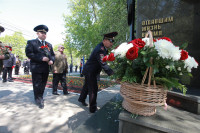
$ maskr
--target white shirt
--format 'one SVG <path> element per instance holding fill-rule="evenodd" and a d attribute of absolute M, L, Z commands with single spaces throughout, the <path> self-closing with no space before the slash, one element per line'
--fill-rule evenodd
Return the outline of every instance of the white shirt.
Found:
<path fill-rule="evenodd" d="M 38 38 L 38 40 L 45 46 L 45 41 L 44 39 L 43 44 L 42 41 L 42 40 Z"/>

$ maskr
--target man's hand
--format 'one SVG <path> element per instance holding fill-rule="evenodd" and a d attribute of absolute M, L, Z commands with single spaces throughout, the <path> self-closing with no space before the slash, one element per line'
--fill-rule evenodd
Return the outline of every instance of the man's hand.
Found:
<path fill-rule="evenodd" d="M 5 57 L 4 55 L 0 55 L 0 59 L 2 60 L 6 58 Z"/>
<path fill-rule="evenodd" d="M 54 73 L 57 73 L 56 69 L 55 71 L 54 69 Z"/>
<path fill-rule="evenodd" d="M 109 76 L 114 75 L 114 71 L 112 71 L 107 75 Z"/>
<path fill-rule="evenodd" d="M 42 61 L 47 62 L 49 62 L 49 58 L 47 57 L 43 57 Z"/>
<path fill-rule="evenodd" d="M 53 63 L 53 61 L 51 59 L 48 63 L 48 65 L 52 65 Z"/>

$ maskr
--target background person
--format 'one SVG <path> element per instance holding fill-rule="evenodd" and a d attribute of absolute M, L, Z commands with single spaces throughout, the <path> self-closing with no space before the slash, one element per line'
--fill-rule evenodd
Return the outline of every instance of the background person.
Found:
<path fill-rule="evenodd" d="M 57 93 L 57 89 L 59 81 L 60 81 L 61 85 L 63 89 L 63 94 L 65 95 L 69 94 L 67 90 L 66 79 L 66 73 L 68 72 L 68 68 L 67 57 L 63 52 L 64 50 L 64 46 L 62 45 L 60 45 L 57 52 L 55 52 L 55 61 L 53 65 L 53 87 L 52 94 L 56 95 L 60 95 Z"/>
<path fill-rule="evenodd" d="M 75 72 L 77 72 L 78 65 L 76 65 L 75 68 Z"/>
<path fill-rule="evenodd" d="M 13 82 L 12 74 L 12 70 L 15 66 L 16 64 L 16 60 L 14 54 L 12 54 L 11 50 L 12 52 L 12 47 L 10 46 L 4 46 L 9 48 L 9 50 L 8 51 L 10 55 L 10 58 L 5 60 L 3 60 L 3 83 L 8 82 L 6 81 Z M 7 77 L 8 74 L 8 79 Z"/>
<path fill-rule="evenodd" d="M 4 47 L 4 45 L 0 40 L 0 74 L 1 74 L 3 67 L 3 60 L 11 58 L 10 57 L 10 55 L 8 51 L 8 48 Z M 1 34 L 1 33 L 5 31 L 4 27 L 0 26 L 0 36 Z M 1 81 L 1 76 L 0 79 Z"/>
<path fill-rule="evenodd" d="M 81 59 L 80 64 L 80 68 L 79 66 L 80 70 L 80 77 L 83 77 L 82 71 L 83 65 L 83 59 Z"/>
<path fill-rule="evenodd" d="M 73 66 L 74 65 L 70 64 L 70 73 L 74 72 L 73 71 Z"/>
<path fill-rule="evenodd" d="M 23 62 L 24 72 L 24 74 L 29 74 L 30 66 L 30 60 L 29 59 L 25 59 Z"/>
<path fill-rule="evenodd" d="M 21 64 L 21 59 L 20 61 L 19 56 L 16 56 L 16 62 L 15 71 L 15 75 L 19 75 L 19 71 Z"/>

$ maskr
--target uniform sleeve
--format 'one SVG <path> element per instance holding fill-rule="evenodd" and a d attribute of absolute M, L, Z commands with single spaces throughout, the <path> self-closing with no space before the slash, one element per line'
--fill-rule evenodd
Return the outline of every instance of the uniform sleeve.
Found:
<path fill-rule="evenodd" d="M 99 63 L 103 69 L 109 76 L 113 74 L 113 70 L 107 65 L 107 63 L 102 61 L 102 60 L 104 56 L 103 52 L 101 49 L 99 52 L 98 51 L 96 56 Z"/>
<path fill-rule="evenodd" d="M 41 56 L 41 54 L 35 54 L 33 50 L 34 50 L 33 42 L 32 44 L 31 41 L 27 41 L 26 50 L 25 48 L 26 56 L 32 60 L 34 60 L 38 62 L 42 62 L 42 60 L 44 56 Z"/>
<path fill-rule="evenodd" d="M 11 58 L 10 57 L 10 55 L 8 51 L 8 48 L 4 47 L 5 50 L 3 51 L 4 55 L 4 60 Z"/>
<path fill-rule="evenodd" d="M 14 67 L 16 64 L 16 59 L 14 55 L 12 55 L 12 63 Z"/>
<path fill-rule="evenodd" d="M 50 61 L 51 59 L 54 63 L 55 59 L 55 56 L 52 45 L 51 47 L 51 51 L 50 49 L 51 54 L 51 58 Z"/>
<path fill-rule="evenodd" d="M 9 59 L 10 58 L 10 54 L 9 53 L 5 53 L 7 54 L 4 54 L 4 58 L 5 56 L 4 60 Z"/>

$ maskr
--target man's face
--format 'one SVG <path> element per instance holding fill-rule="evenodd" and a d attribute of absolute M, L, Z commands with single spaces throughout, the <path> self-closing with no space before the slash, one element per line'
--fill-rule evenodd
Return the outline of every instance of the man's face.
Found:
<path fill-rule="evenodd" d="M 38 38 L 42 40 L 45 40 L 46 38 L 46 32 L 37 32 Z"/>
<path fill-rule="evenodd" d="M 64 50 L 64 47 L 58 47 L 58 51 L 61 52 L 65 51 Z"/>
<path fill-rule="evenodd" d="M 114 40 L 112 39 L 105 39 L 104 38 L 103 43 L 106 48 L 112 48 Z"/>

